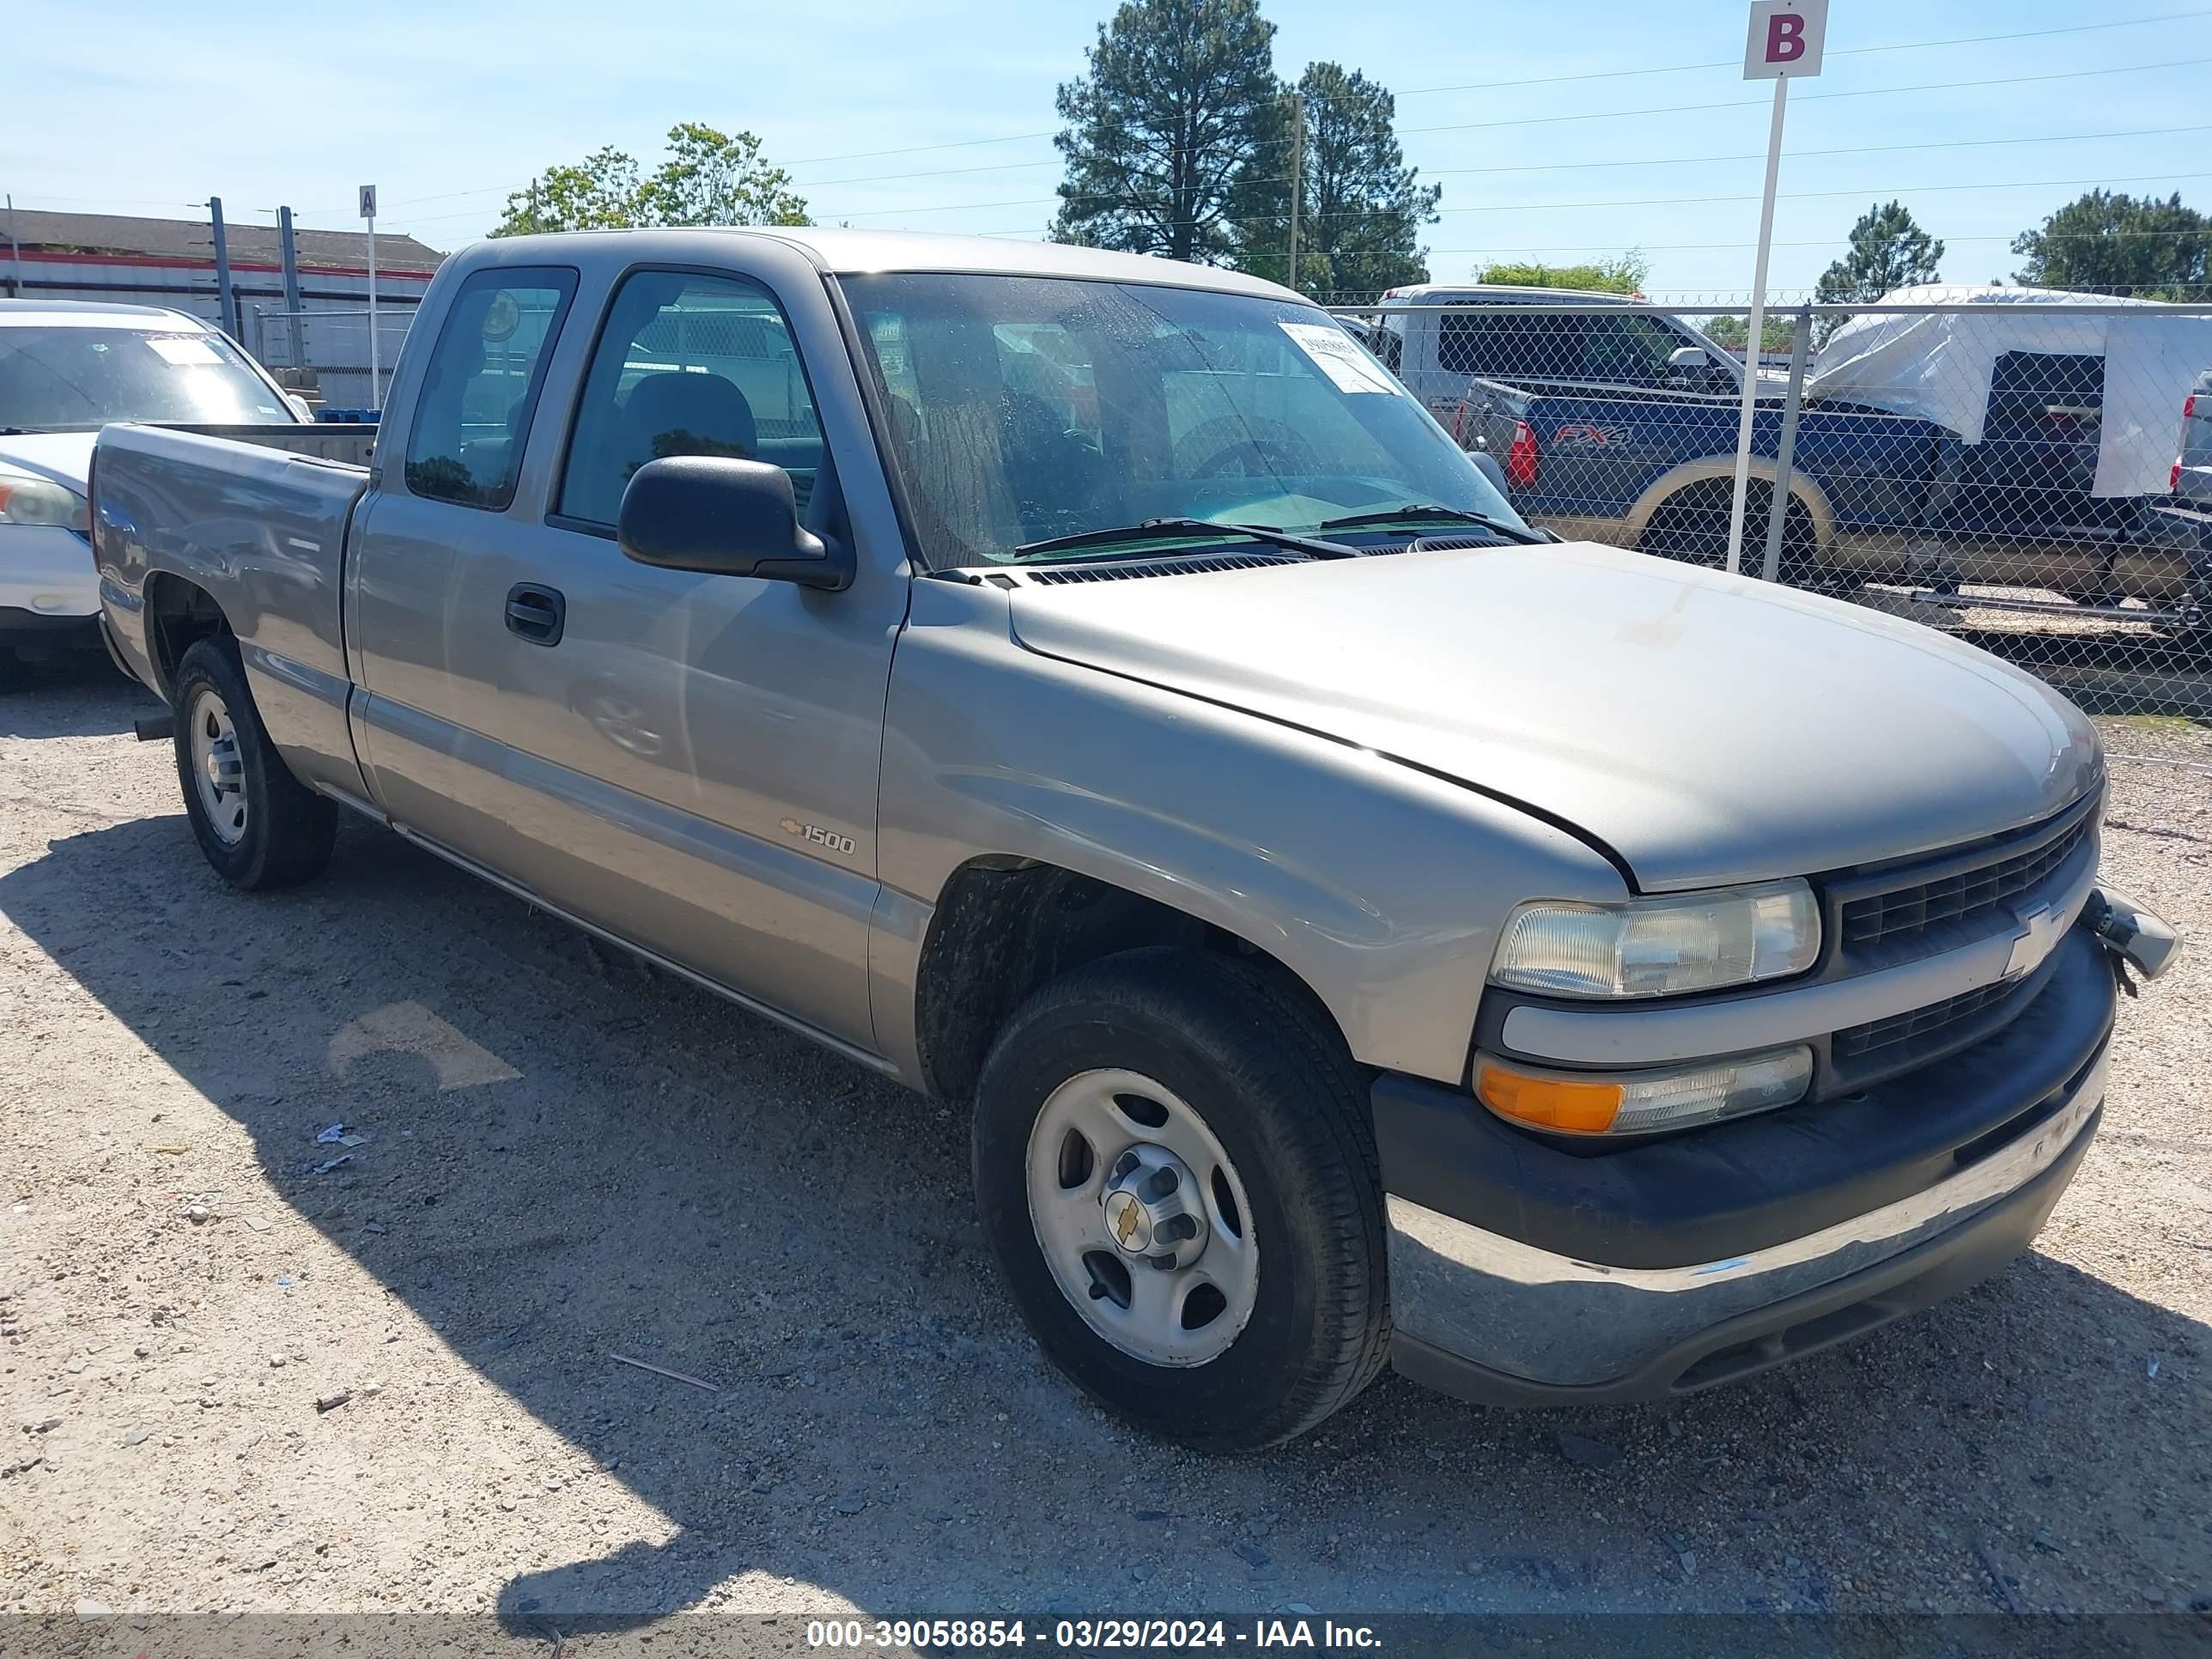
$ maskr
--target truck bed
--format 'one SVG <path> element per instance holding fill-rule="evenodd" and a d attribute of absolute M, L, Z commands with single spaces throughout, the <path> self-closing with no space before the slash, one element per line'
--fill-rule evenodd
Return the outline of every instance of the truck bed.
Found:
<path fill-rule="evenodd" d="M 345 720 L 349 686 L 340 609 L 344 541 L 351 511 L 366 489 L 375 428 L 320 425 L 192 428 L 112 424 L 100 434 L 90 483 L 93 526 L 101 565 L 116 574 L 103 580 L 102 602 L 119 655 L 136 675 L 166 696 L 161 648 L 147 620 L 161 607 L 164 583 L 187 583 L 214 598 L 235 635 L 249 681 L 272 736 L 303 776 L 358 776 Z"/>

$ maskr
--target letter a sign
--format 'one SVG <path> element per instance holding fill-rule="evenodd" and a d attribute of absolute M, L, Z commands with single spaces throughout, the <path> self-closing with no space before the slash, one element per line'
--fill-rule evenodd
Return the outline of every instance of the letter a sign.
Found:
<path fill-rule="evenodd" d="M 1751 8 L 1744 68 L 1745 79 L 1803 79 L 1818 76 L 1820 71 L 1828 0 L 1755 0 Z"/>

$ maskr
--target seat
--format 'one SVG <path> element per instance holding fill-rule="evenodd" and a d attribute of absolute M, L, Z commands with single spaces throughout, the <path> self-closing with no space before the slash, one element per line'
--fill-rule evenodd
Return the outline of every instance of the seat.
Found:
<path fill-rule="evenodd" d="M 624 434 L 624 478 L 650 460 L 687 455 L 718 455 L 751 459 L 757 456 L 758 439 L 756 419 L 749 401 L 734 384 L 720 375 L 665 370 L 643 376 L 631 389 L 624 403 L 622 426 Z"/>

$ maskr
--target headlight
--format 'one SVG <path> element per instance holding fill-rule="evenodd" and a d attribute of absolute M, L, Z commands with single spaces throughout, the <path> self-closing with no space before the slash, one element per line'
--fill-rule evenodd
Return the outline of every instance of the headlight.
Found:
<path fill-rule="evenodd" d="M 46 479 L 0 471 L 0 523 L 69 528 L 82 535 L 89 535 L 88 503 L 85 497 L 68 488 Z"/>
<path fill-rule="evenodd" d="M 1699 1062 L 1690 1066 L 1618 1073 L 1571 1073 L 1534 1069 L 1480 1054 L 1474 1066 L 1476 1094 L 1490 1109 L 1510 1121 L 1561 1133 L 1628 1135 L 1692 1127 L 1790 1104 L 1805 1094 L 1814 1072 L 1811 1050 L 1802 1046 L 1732 1060 Z"/>
<path fill-rule="evenodd" d="M 1757 885 L 1602 905 L 1566 901 L 1537 901 L 1517 907 L 1504 927 L 1489 977 L 1496 984 L 1559 996 L 1592 998 L 1641 998 L 1698 992 L 1796 975 L 1813 965 L 1821 941 L 1818 904 L 1806 882 L 1786 879 Z"/>

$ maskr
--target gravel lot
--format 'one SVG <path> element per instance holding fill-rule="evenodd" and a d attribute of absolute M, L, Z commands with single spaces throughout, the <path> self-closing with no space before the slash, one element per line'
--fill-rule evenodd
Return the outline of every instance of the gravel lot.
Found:
<path fill-rule="evenodd" d="M 1162 1448 L 1109 1422 L 1043 1364 L 1002 1296 L 972 1224 L 962 1121 L 700 993 L 642 969 L 366 824 L 348 823 L 327 878 L 268 899 L 228 892 L 190 842 L 167 747 L 134 744 L 128 721 L 152 704 L 100 669 L 0 700 L 0 1361 L 9 1415 L 0 1456 L 0 1609 L 279 1610 L 912 1612 L 1662 1609 L 2178 1611 L 2212 1593 L 2212 953 L 2202 946 L 2141 1003 L 2124 1006 L 2105 1133 L 2036 1250 L 1987 1286 L 1845 1351 L 1669 1407 L 1536 1414 L 1477 1410 L 1387 1379 L 1318 1435 L 1261 1460 L 1219 1462 Z M 2106 868 L 2200 940 L 2212 937 L 2212 732 L 2114 720 L 2115 763 Z M 712 1394 L 614 1362 L 619 1353 L 720 1382 Z M 335 1122 L 367 1138 L 350 1148 L 317 1143 Z"/>

